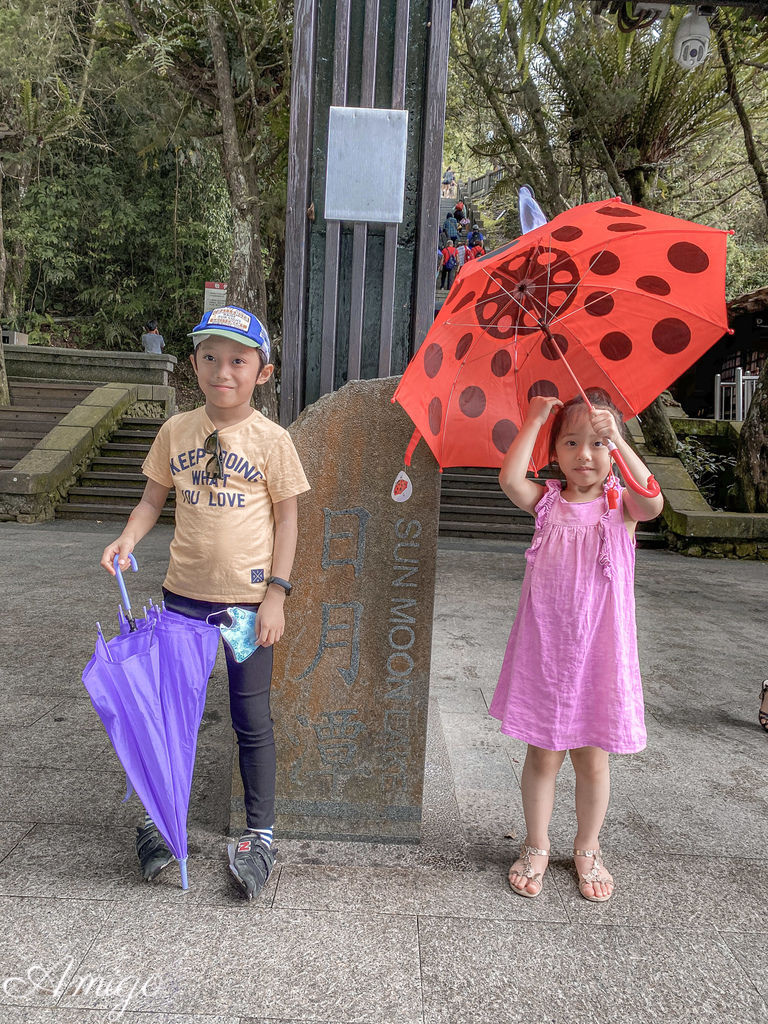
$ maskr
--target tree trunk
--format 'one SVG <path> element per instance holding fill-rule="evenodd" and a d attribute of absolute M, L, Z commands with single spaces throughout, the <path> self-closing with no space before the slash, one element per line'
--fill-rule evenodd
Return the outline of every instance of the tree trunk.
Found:
<path fill-rule="evenodd" d="M 228 301 L 252 311 L 266 322 L 267 305 L 264 266 L 261 252 L 259 212 L 256 181 L 243 151 L 246 142 L 239 133 L 224 26 L 219 12 L 211 7 L 207 16 L 208 32 L 214 64 L 219 108 L 222 126 L 222 163 L 230 197 L 233 222 L 233 247 L 227 291 Z M 259 411 L 273 420 L 278 421 L 278 407 L 275 383 L 273 378 L 256 392 L 254 397 Z"/>
<path fill-rule="evenodd" d="M 736 491 L 740 507 L 751 513 L 768 513 L 768 359 L 762 368 L 754 395 L 740 434 L 735 471 Z"/>
<path fill-rule="evenodd" d="M 720 25 L 716 34 L 718 46 L 726 77 L 727 92 L 739 120 L 742 130 L 748 159 L 755 175 L 765 209 L 768 215 L 768 175 L 760 159 L 755 142 L 750 120 L 739 91 L 732 57 L 727 42 L 724 25 Z"/>
<path fill-rule="evenodd" d="M 677 438 L 669 420 L 665 405 L 660 397 L 652 402 L 640 415 L 643 434 L 647 445 L 653 454 L 661 456 L 677 456 Z"/>
<path fill-rule="evenodd" d="M 623 176 L 629 186 L 632 203 L 639 206 L 650 208 L 649 198 L 650 196 L 648 180 L 644 171 L 640 168 L 632 168 L 623 172 Z"/>
<path fill-rule="evenodd" d="M 527 74 L 521 85 L 525 106 L 529 114 L 537 141 L 544 174 L 549 190 L 542 198 L 546 204 L 548 216 L 552 217 L 566 210 L 567 203 L 560 189 L 560 175 L 547 128 L 539 92 L 531 76 Z M 519 49 L 520 42 L 516 26 L 512 18 L 508 14 L 505 28 L 512 47 L 516 53 Z"/>
<path fill-rule="evenodd" d="M 4 169 L 0 160 L 0 319 L 2 319 L 5 309 L 4 301 L 5 291 L 5 283 L 8 263 L 4 237 L 3 204 L 3 193 Z"/>
<path fill-rule="evenodd" d="M 578 86 L 571 78 L 556 49 L 544 33 L 538 44 L 545 54 L 571 100 L 574 116 L 582 119 L 586 136 L 594 149 L 596 157 L 611 187 L 616 195 L 623 197 L 624 189 L 615 164 L 609 153 L 604 141 L 590 114 L 589 107 Z"/>
<path fill-rule="evenodd" d="M 3 314 L 6 320 L 18 317 L 22 311 L 21 303 L 27 272 L 27 260 L 26 247 L 21 236 L 17 236 L 11 251 L 6 268 Z M 19 202 L 23 201 L 33 174 L 31 168 L 26 162 L 20 162 L 18 178 Z"/>

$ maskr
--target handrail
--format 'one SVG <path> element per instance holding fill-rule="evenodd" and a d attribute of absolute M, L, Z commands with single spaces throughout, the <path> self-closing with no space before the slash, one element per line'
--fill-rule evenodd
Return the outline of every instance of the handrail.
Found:
<path fill-rule="evenodd" d="M 714 420 L 728 420 L 743 421 L 747 413 L 754 395 L 758 378 L 758 374 L 745 374 L 739 366 L 734 371 L 734 380 L 723 381 L 721 374 L 715 374 L 714 397 Z"/>

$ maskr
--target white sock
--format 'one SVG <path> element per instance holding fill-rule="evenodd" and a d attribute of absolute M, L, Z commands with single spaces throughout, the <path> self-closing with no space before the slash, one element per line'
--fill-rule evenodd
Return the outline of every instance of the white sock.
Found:
<path fill-rule="evenodd" d="M 264 844 L 270 850 L 273 840 L 273 828 L 249 828 L 246 829 L 245 836 L 257 836 Z"/>

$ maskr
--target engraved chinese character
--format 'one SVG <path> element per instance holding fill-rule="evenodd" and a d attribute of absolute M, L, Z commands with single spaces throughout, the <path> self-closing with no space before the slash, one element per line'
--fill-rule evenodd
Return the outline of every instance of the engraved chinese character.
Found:
<path fill-rule="evenodd" d="M 295 680 L 304 679 L 314 671 L 326 651 L 338 649 L 348 652 L 348 664 L 344 667 L 337 667 L 337 670 L 348 687 L 354 683 L 358 675 L 360 660 L 360 628 L 363 606 L 359 601 L 335 603 L 322 602 L 321 635 L 317 651 L 311 663 Z M 333 612 L 341 616 L 341 621 L 331 621 Z"/>
<path fill-rule="evenodd" d="M 323 509 L 324 515 L 324 535 L 322 557 L 322 569 L 348 564 L 353 566 L 355 579 L 359 576 L 362 570 L 365 551 L 366 527 L 370 514 L 365 508 L 356 507 L 342 510 Z M 334 533 L 334 521 L 340 518 L 347 521 L 338 524 L 340 528 Z M 342 542 L 334 545 L 334 555 L 332 555 L 331 546 L 332 541 Z"/>

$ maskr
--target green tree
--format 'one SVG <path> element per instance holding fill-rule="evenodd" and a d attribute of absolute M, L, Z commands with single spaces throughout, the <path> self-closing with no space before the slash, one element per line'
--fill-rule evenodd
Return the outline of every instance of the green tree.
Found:
<path fill-rule="evenodd" d="M 122 0 L 120 7 L 123 16 L 159 76 L 190 97 L 209 118 L 219 142 L 223 170 L 230 200 L 233 237 L 228 299 L 252 309 L 274 323 L 279 323 L 283 271 L 285 186 L 289 126 L 290 58 L 292 5 L 286 0 L 242 0 L 238 3 L 216 0 L 200 6 L 155 0 Z M 276 414 L 276 398 L 271 392 L 268 413 Z"/>
<path fill-rule="evenodd" d="M 54 0 L 53 4 L 40 0 L 0 0 L 0 196 L 0 314 L 14 316 L 18 311 L 20 297 L 27 274 L 26 251 L 22 235 L 17 233 L 7 246 L 7 208 L 23 200 L 45 153 L 53 144 L 63 139 L 89 139 L 90 131 L 87 104 L 90 68 L 94 49 L 94 32 L 102 0 Z"/>

